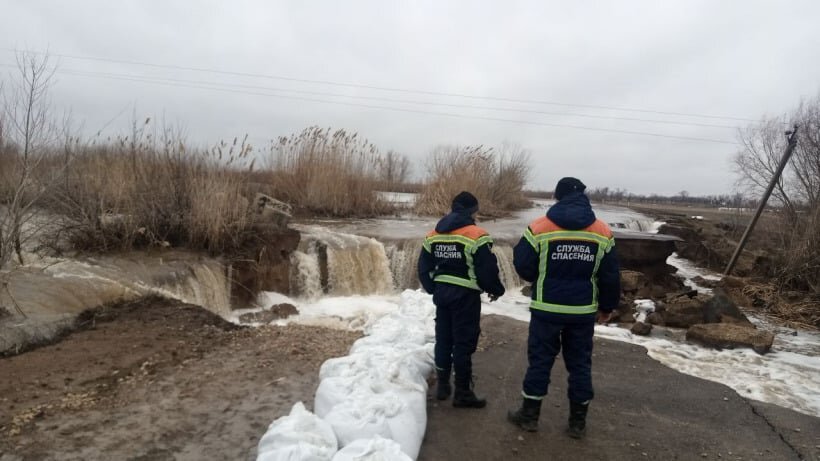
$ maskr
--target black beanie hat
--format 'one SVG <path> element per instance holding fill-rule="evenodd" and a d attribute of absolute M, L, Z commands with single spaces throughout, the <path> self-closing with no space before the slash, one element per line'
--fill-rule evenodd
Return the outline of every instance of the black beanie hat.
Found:
<path fill-rule="evenodd" d="M 563 177 L 557 184 L 555 189 L 554 196 L 557 200 L 560 200 L 567 195 L 573 192 L 583 192 L 586 187 L 579 179 L 572 177 Z"/>
<path fill-rule="evenodd" d="M 478 210 L 478 201 L 476 197 L 471 193 L 466 191 L 462 191 L 453 198 L 452 203 L 452 211 L 464 210 L 471 214 Z"/>

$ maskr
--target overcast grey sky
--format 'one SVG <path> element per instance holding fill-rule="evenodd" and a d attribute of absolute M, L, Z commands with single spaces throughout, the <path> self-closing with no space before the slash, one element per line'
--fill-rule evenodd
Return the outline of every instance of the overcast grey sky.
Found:
<path fill-rule="evenodd" d="M 532 187 L 549 190 L 561 176 L 579 176 L 589 187 L 621 187 L 637 193 L 727 193 L 733 191 L 732 157 L 736 150 L 736 128 L 766 115 L 783 114 L 820 89 L 820 1 L 802 1 L 540 1 L 232 1 L 0 0 L 0 66 L 14 63 L 13 49 L 46 50 L 60 56 L 53 98 L 56 107 L 68 110 L 92 132 L 106 125 L 108 134 L 125 131 L 133 115 L 159 117 L 185 128 L 192 142 L 209 142 L 248 134 L 254 145 L 316 125 L 359 131 L 384 151 L 392 148 L 411 157 L 418 172 L 431 149 L 438 144 L 495 145 L 511 140 L 532 151 Z M 723 143 L 564 127 L 556 125 L 634 132 L 719 141 Z M 146 78 L 184 80 L 173 85 L 145 82 Z M 664 114 L 658 112 L 733 117 L 713 118 Z M 184 70 L 179 67 L 216 70 L 223 73 Z M 141 62 L 152 66 L 113 62 L 109 60 Z M 680 125 L 657 121 L 676 122 L 718 126 Z M 5 79 L 12 69 L 0 67 Z M 451 114 L 447 116 L 394 109 Z M 417 91 L 391 91 L 364 86 Z"/>

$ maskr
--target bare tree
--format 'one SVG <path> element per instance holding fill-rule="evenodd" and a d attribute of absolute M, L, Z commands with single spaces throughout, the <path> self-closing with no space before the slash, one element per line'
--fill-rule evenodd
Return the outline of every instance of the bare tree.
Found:
<path fill-rule="evenodd" d="M 17 58 L 17 73 L 3 89 L 2 98 L 2 127 L 0 139 L 0 148 L 5 152 L 2 159 L 6 162 L 0 180 L 3 193 L 0 202 L 4 208 L 0 214 L 0 268 L 4 267 L 16 256 L 19 264 L 23 264 L 22 245 L 30 235 L 26 231 L 26 225 L 34 216 L 34 207 L 46 189 L 36 176 L 37 169 L 47 157 L 49 148 L 60 138 L 59 131 L 50 118 L 50 102 L 48 92 L 53 80 L 55 67 L 51 65 L 48 56 L 40 56 L 28 53 L 18 53 Z"/>
<path fill-rule="evenodd" d="M 784 127 L 787 126 L 784 118 L 778 117 L 762 121 L 759 125 L 751 126 L 740 132 L 739 138 L 743 148 L 735 155 L 735 165 L 739 176 L 738 185 L 754 195 L 758 195 L 766 189 L 778 168 L 787 141 L 784 135 Z M 794 215 L 795 208 L 792 202 L 793 190 L 792 180 L 794 173 L 794 168 L 789 168 L 783 173 L 772 192 L 774 199 L 786 208 L 790 216 Z"/>
<path fill-rule="evenodd" d="M 779 242 L 771 247 L 775 257 L 772 265 L 777 281 L 781 287 L 820 293 L 820 249 L 816 244 L 816 237 L 820 232 L 820 95 L 799 104 L 796 110 L 787 116 L 770 118 L 748 128 L 740 133 L 742 148 L 735 158 L 735 164 L 740 175 L 739 183 L 753 193 L 763 191 L 774 176 L 787 141 L 784 131 L 793 124 L 799 125 L 797 146 L 787 167 L 776 184 L 772 195 L 783 208 L 783 222 L 777 224 Z"/>
<path fill-rule="evenodd" d="M 820 94 L 812 100 L 802 102 L 796 111 L 794 117 L 800 127 L 799 133 L 799 141 L 793 155 L 794 188 L 796 200 L 807 206 L 808 209 L 816 209 L 820 204 Z"/>
<path fill-rule="evenodd" d="M 404 155 L 390 150 L 380 159 L 379 166 L 379 177 L 388 187 L 405 183 L 409 177 L 410 171 L 410 160 Z"/>

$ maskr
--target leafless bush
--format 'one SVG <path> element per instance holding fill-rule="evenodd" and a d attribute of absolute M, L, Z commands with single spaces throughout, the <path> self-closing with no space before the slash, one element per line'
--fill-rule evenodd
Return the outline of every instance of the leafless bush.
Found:
<path fill-rule="evenodd" d="M 526 184 L 531 166 L 529 153 L 518 145 L 505 142 L 496 152 L 496 162 L 494 180 L 492 184 L 490 198 L 494 206 L 502 210 L 512 210 L 522 208 L 528 205 L 529 201 L 524 196 L 523 191 Z"/>
<path fill-rule="evenodd" d="M 424 214 L 440 214 L 448 211 L 453 197 L 462 190 L 471 192 L 478 198 L 482 214 L 494 216 L 502 215 L 512 210 L 525 206 L 528 202 L 524 196 L 523 189 L 528 176 L 529 166 L 529 154 L 518 146 L 505 145 L 498 151 L 482 146 L 441 146 L 435 149 L 428 160 L 427 170 L 427 182 L 416 203 L 417 212 Z"/>
<path fill-rule="evenodd" d="M 376 147 L 365 139 L 361 139 L 357 133 L 350 134 L 343 130 L 334 131 L 311 126 L 299 134 L 281 138 L 272 148 L 270 162 L 273 171 L 271 181 L 279 199 L 287 201 L 295 206 L 313 213 L 334 216 L 375 215 L 389 210 L 391 206 L 379 199 L 375 192 L 379 184 L 378 172 L 382 160 Z"/>

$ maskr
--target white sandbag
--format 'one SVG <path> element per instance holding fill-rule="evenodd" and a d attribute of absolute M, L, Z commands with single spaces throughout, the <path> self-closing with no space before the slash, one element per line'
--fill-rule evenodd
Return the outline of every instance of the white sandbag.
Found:
<path fill-rule="evenodd" d="M 396 388 L 384 393 L 368 396 L 363 393 L 356 393 L 347 400 L 335 406 L 324 418 L 332 427 L 337 437 L 340 447 L 344 447 L 356 440 L 380 436 L 394 440 L 401 446 L 402 451 L 414 459 L 418 456 L 426 425 L 426 395 L 415 391 Z"/>
<path fill-rule="evenodd" d="M 323 419 L 332 427 L 341 448 L 355 440 L 379 436 L 393 439 L 394 434 L 386 419 L 400 414 L 402 402 L 397 399 L 386 399 L 384 395 L 379 398 L 373 397 L 363 404 L 361 400 L 352 398 L 333 407 Z"/>
<path fill-rule="evenodd" d="M 370 385 L 363 381 L 367 378 L 362 376 L 354 377 L 345 376 L 343 377 L 334 377 L 322 379 L 315 393 L 314 408 L 316 415 L 323 418 L 331 411 L 333 407 L 349 399 L 358 388 L 360 392 L 365 390 Z"/>
<path fill-rule="evenodd" d="M 402 400 L 403 406 L 401 411 L 392 417 L 386 419 L 387 424 L 392 434 L 392 439 L 396 441 L 401 447 L 403 452 L 410 456 L 413 459 L 417 459 L 426 428 L 427 421 L 426 404 L 426 392 L 410 391 L 402 390 L 404 391 L 397 391 L 393 394 Z"/>
<path fill-rule="evenodd" d="M 351 351 L 351 360 L 343 363 L 352 367 L 367 370 L 373 370 L 380 376 L 387 377 L 400 375 L 411 382 L 418 382 L 418 378 L 424 378 L 433 369 L 433 347 L 432 343 L 427 344 L 395 343 L 393 344 L 355 344 Z M 333 364 L 322 371 L 321 377 L 341 376 L 353 374 L 353 369 L 337 364 Z"/>
<path fill-rule="evenodd" d="M 346 446 L 335 455 L 332 461 L 413 461 L 410 457 L 401 451 L 401 447 L 395 441 L 376 436 L 370 439 L 360 439 L 352 442 Z"/>
<path fill-rule="evenodd" d="M 338 448 L 338 443 L 331 425 L 312 413 L 306 410 L 302 402 L 297 402 L 293 407 L 289 415 L 281 417 L 272 422 L 258 444 L 257 461 L 331 461 Z"/>
<path fill-rule="evenodd" d="M 336 435 L 340 448 L 359 440 L 383 437 L 394 440 L 412 460 L 417 457 L 426 427 L 426 409 L 427 377 L 433 368 L 434 323 L 432 319 L 434 308 L 428 296 L 412 292 L 404 292 L 398 312 L 386 315 L 366 329 L 367 335 L 354 343 L 348 356 L 328 360 L 322 366 L 320 372 L 320 384 L 317 390 L 314 407 L 317 414 L 330 424 Z"/>
<path fill-rule="evenodd" d="M 426 387 L 421 387 L 426 382 L 425 378 L 432 369 L 431 347 L 412 345 L 399 345 L 395 346 L 383 345 L 376 345 L 366 348 L 361 348 L 354 354 L 334 363 L 328 363 L 320 370 L 320 379 L 368 376 L 375 383 L 383 382 L 406 386 L 426 391 Z"/>

